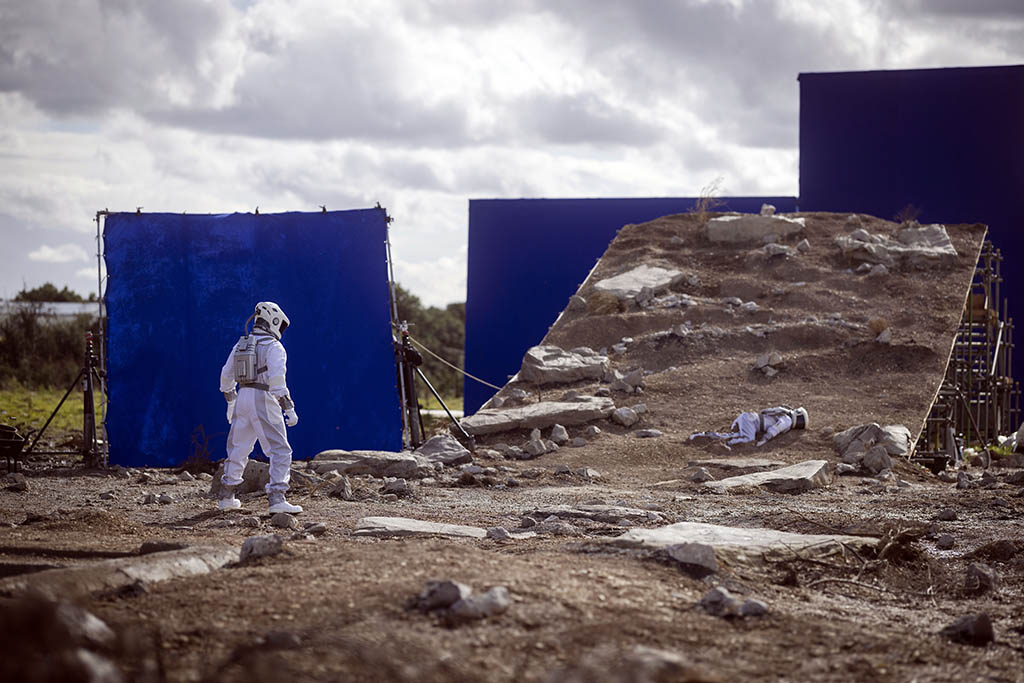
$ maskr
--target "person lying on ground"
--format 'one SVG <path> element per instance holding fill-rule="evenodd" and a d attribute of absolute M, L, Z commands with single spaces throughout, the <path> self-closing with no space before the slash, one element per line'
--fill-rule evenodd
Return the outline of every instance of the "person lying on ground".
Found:
<path fill-rule="evenodd" d="M 690 435 L 689 440 L 702 437 L 723 441 L 728 446 L 755 442 L 760 447 L 773 438 L 792 429 L 807 429 L 808 413 L 804 407 L 793 409 L 783 405 L 755 412 L 743 412 L 733 421 L 729 432 L 697 432 Z"/>

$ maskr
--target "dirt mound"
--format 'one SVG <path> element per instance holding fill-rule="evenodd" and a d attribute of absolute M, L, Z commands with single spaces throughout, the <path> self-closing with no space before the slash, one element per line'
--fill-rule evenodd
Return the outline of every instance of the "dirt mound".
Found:
<path fill-rule="evenodd" d="M 980 225 L 946 226 L 960 257 L 954 265 L 869 271 L 843 256 L 835 239 L 861 229 L 873 234 L 896 235 L 901 225 L 865 216 L 850 217 L 844 214 L 804 213 L 805 230 L 783 242 L 739 245 L 710 243 L 697 215 L 675 215 L 623 228 L 577 293 L 586 299 L 599 293 L 598 283 L 646 264 L 682 273 L 666 290 L 620 300 L 620 311 L 602 314 L 580 306 L 566 309 L 542 342 L 567 349 L 584 346 L 609 353 L 611 368 L 622 372 L 642 367 L 647 375 L 643 396 L 613 395 L 617 405 L 645 402 L 649 412 L 644 417 L 684 449 L 691 448 L 682 438 L 690 433 L 729 424 L 738 412 L 781 404 L 806 406 L 812 428 L 842 429 L 866 422 L 906 425 L 916 439 L 943 375 L 986 228 Z M 808 458 L 824 444 L 802 435 L 780 449 L 795 460 Z M 597 391 L 600 382 L 540 388 L 513 381 L 512 386 L 548 396 L 558 390 Z M 777 374 L 767 375 L 754 367 L 759 356 L 775 351 L 783 357 Z M 650 462 L 646 449 L 622 456 L 641 467 Z M 890 339 L 875 341 L 882 332 Z"/>

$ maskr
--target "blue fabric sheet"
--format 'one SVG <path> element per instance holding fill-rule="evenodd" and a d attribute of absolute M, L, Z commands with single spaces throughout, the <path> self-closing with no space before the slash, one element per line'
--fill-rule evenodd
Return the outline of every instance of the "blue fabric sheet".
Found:
<path fill-rule="evenodd" d="M 385 247 L 387 218 L 382 209 L 317 213 L 195 215 L 114 213 L 105 218 L 104 248 L 108 279 L 105 297 L 108 316 L 107 366 L 110 403 L 106 421 L 111 463 L 132 466 L 167 466 L 179 464 L 197 453 L 196 438 L 205 433 L 210 459 L 224 458 L 227 429 L 225 403 L 218 386 L 220 369 L 258 300 L 273 300 L 287 313 L 292 323 L 282 339 L 288 354 L 288 384 L 301 421 L 288 432 L 295 459 L 306 459 L 327 448 L 401 450 L 401 416 L 391 338 Z"/>

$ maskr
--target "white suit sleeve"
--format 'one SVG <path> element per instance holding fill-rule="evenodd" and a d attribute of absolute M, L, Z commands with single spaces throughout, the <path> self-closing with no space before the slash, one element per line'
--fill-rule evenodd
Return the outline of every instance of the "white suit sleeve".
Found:
<path fill-rule="evenodd" d="M 276 398 L 286 397 L 290 396 L 286 381 L 286 375 L 287 355 L 282 343 L 274 341 L 267 349 L 266 364 L 269 389 L 269 393 Z"/>
<path fill-rule="evenodd" d="M 782 415 L 775 418 L 775 423 L 766 429 L 766 430 L 762 440 L 767 441 L 782 433 L 789 431 L 793 424 L 792 418 L 788 415 Z"/>
<path fill-rule="evenodd" d="M 220 392 L 225 393 L 235 390 L 234 365 L 234 348 L 233 346 L 221 371 L 220 380 Z"/>

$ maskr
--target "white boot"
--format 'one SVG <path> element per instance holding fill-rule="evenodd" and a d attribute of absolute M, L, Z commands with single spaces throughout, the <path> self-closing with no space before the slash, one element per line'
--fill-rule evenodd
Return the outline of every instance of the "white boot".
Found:
<path fill-rule="evenodd" d="M 284 492 L 276 491 L 268 493 L 269 502 L 270 506 L 268 511 L 272 514 L 283 512 L 293 514 L 297 514 L 303 512 L 303 507 L 290 504 L 286 501 Z"/>
<path fill-rule="evenodd" d="M 236 486 L 230 486 L 222 484 L 221 486 L 218 507 L 221 511 L 238 509 L 242 506 L 241 502 L 235 497 L 235 492 Z"/>

